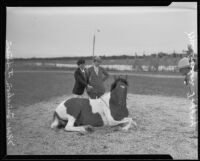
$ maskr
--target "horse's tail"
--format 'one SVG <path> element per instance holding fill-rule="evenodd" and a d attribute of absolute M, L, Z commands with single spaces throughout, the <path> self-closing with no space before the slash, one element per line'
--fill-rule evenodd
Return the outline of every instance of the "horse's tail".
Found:
<path fill-rule="evenodd" d="M 57 114 L 55 110 L 53 114 L 53 118 L 52 122 L 54 122 L 57 118 Z"/>
<path fill-rule="evenodd" d="M 54 111 L 53 116 L 52 125 L 51 123 L 51 128 L 54 128 L 58 126 L 59 122 L 59 120 L 58 120 L 56 111 Z"/>
<path fill-rule="evenodd" d="M 61 119 L 56 111 L 54 111 L 53 118 L 53 123 L 51 124 L 51 128 L 57 127 L 59 129 L 64 128 L 66 126 L 67 122 L 67 121 Z"/>
<path fill-rule="evenodd" d="M 56 111 L 54 111 L 53 116 L 53 120 L 52 120 L 53 122 L 56 118 Z"/>

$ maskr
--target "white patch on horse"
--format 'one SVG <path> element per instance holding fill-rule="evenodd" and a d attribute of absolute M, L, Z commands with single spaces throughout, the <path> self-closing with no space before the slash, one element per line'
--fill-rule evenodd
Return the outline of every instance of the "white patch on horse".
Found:
<path fill-rule="evenodd" d="M 103 104 L 101 99 L 89 99 L 90 104 L 92 108 L 92 112 L 95 113 L 102 113 L 103 111 L 103 107 L 102 109 Z"/>
<path fill-rule="evenodd" d="M 70 117 L 72 116 L 68 114 L 67 113 L 66 106 L 63 104 L 67 101 L 66 100 L 64 101 L 58 105 L 58 106 L 55 111 L 57 112 L 57 113 L 60 117 L 61 118 L 64 120 L 67 120 L 69 116 Z"/>
<path fill-rule="evenodd" d="M 64 104 L 68 99 L 64 101 L 59 104 L 55 111 L 59 116 L 60 118 L 64 120 L 68 120 L 68 121 L 64 129 L 67 131 L 73 131 L 82 132 L 86 132 L 86 129 L 85 128 L 87 127 L 83 126 L 75 127 L 74 124 L 76 119 L 71 115 L 67 113 L 67 108 Z M 57 126 L 58 124 L 58 118 L 55 118 L 55 119 L 51 125 L 51 128 L 53 128 Z M 69 99 L 72 98 L 71 96 Z"/>
<path fill-rule="evenodd" d="M 125 86 L 124 85 L 120 85 L 121 88 L 125 88 Z"/>
<path fill-rule="evenodd" d="M 108 115 L 110 114 L 109 110 L 110 111 L 109 105 L 106 103 L 109 102 L 110 96 L 110 92 L 105 94 L 100 98 L 96 99 L 89 99 L 89 102 L 92 108 L 92 112 L 95 113 L 99 113 L 104 123 L 104 125 L 108 125 Z"/>
<path fill-rule="evenodd" d="M 74 94 L 70 96 L 66 99 L 66 100 L 62 102 L 57 106 L 56 110 L 55 110 L 60 117 L 60 118 L 64 120 L 68 120 L 68 118 L 74 117 L 70 115 L 67 113 L 67 107 L 65 106 L 65 102 L 70 99 L 75 98 L 82 98 L 84 97 L 80 96 Z"/>

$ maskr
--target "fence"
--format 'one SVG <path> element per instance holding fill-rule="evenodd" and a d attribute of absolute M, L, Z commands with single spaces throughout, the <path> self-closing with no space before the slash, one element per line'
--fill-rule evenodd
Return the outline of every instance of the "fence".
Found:
<path fill-rule="evenodd" d="M 101 66 L 105 68 L 106 69 L 111 70 L 128 71 L 146 71 L 144 72 L 152 71 L 156 71 L 155 67 L 153 66 L 149 66 L 145 65 L 133 67 L 133 65 L 103 65 Z M 37 62 L 33 63 L 28 64 L 32 66 L 44 67 L 48 67 L 63 68 L 73 69 L 77 68 L 77 65 L 75 64 L 68 64 L 52 63 L 46 63 Z M 158 66 L 158 67 L 157 71 L 162 72 L 168 71 L 173 72 L 177 72 L 178 70 L 177 66 L 167 66 L 162 65 Z M 88 68 L 92 65 L 86 65 L 86 68 Z"/>

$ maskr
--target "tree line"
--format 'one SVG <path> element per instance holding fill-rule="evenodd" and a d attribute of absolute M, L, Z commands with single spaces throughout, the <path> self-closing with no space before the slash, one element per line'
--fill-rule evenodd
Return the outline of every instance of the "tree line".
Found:
<path fill-rule="evenodd" d="M 165 57 L 170 58 L 181 58 L 187 55 L 184 53 L 177 53 L 175 52 L 170 54 L 162 52 L 158 52 L 160 53 L 153 53 L 149 55 L 144 55 L 146 54 L 140 55 L 136 55 L 138 54 L 132 55 L 114 55 L 110 56 L 100 55 L 101 58 L 105 60 L 122 59 L 139 59 L 148 58 L 146 57 L 151 58 L 161 58 Z M 73 57 L 69 56 L 71 57 L 54 57 L 48 58 L 50 57 L 44 58 L 39 58 L 35 57 L 29 58 L 15 58 L 15 60 L 76 60 L 80 58 L 84 58 L 86 60 L 91 60 L 92 58 L 92 56 L 71 56 Z M 197 56 L 195 53 L 195 57 Z"/>

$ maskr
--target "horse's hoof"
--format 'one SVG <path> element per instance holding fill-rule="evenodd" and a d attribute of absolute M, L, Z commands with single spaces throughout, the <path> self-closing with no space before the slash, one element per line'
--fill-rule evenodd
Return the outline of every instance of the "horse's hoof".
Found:
<path fill-rule="evenodd" d="M 133 122 L 133 124 L 136 128 L 137 127 L 137 123 L 135 122 Z"/>
<path fill-rule="evenodd" d="M 85 135 L 87 133 L 85 132 L 79 132 L 78 135 L 81 136 Z"/>
<path fill-rule="evenodd" d="M 57 128 L 54 129 L 55 132 L 59 132 L 61 130 Z"/>
<path fill-rule="evenodd" d="M 86 126 L 85 125 L 85 130 L 88 132 L 93 132 L 94 130 L 94 128 L 90 125 Z"/>
<path fill-rule="evenodd" d="M 113 129 L 114 132 L 121 131 L 122 128 L 118 128 L 120 127 Z"/>
<path fill-rule="evenodd" d="M 122 128 L 123 133 L 124 132 L 126 132 L 130 129 L 128 128 Z"/>
<path fill-rule="evenodd" d="M 136 122 L 132 120 L 132 123 L 135 128 L 137 128 L 137 123 Z"/>

